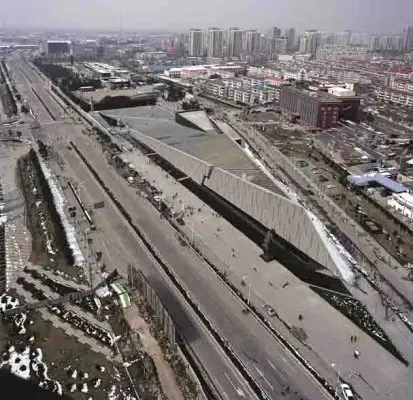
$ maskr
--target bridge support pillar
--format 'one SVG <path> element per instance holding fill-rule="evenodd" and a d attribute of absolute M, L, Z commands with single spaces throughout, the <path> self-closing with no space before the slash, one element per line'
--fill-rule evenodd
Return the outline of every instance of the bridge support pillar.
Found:
<path fill-rule="evenodd" d="M 263 251 L 263 255 L 261 257 L 267 262 L 269 262 L 275 259 L 275 257 L 272 253 L 271 250 L 275 241 L 276 236 L 274 230 L 268 230 L 263 241 L 262 247 Z"/>

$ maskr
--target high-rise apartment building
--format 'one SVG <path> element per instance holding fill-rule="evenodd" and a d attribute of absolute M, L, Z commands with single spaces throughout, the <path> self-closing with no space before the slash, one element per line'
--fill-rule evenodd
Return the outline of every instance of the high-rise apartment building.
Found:
<path fill-rule="evenodd" d="M 326 45 L 331 45 L 335 43 L 334 38 L 334 34 L 330 32 L 319 32 L 317 36 L 317 48 L 320 47 L 322 47 Z"/>
<path fill-rule="evenodd" d="M 287 51 L 293 51 L 296 45 L 296 32 L 294 28 L 290 28 L 285 31 L 285 35 L 284 35 L 287 39 L 287 43 L 286 47 Z"/>
<path fill-rule="evenodd" d="M 349 40 L 349 44 L 352 45 L 368 46 L 369 45 L 370 35 L 369 33 L 363 32 L 351 32 L 350 38 Z"/>
<path fill-rule="evenodd" d="M 271 39 L 271 55 L 286 54 L 287 50 L 287 45 L 288 39 L 285 37 L 277 37 Z"/>
<path fill-rule="evenodd" d="M 308 42 L 308 38 L 304 35 L 302 35 L 300 36 L 299 45 L 299 52 L 302 53 L 306 53 L 307 51 Z"/>
<path fill-rule="evenodd" d="M 215 27 L 211 27 L 209 28 L 208 39 L 208 56 L 214 58 L 221 58 L 223 55 L 223 31 L 220 29 Z"/>
<path fill-rule="evenodd" d="M 401 36 L 386 36 L 370 36 L 369 41 L 367 47 L 368 51 L 374 52 L 377 51 L 402 51 L 405 46 L 405 37 Z"/>
<path fill-rule="evenodd" d="M 305 32 L 308 38 L 308 42 L 307 53 L 311 53 L 313 55 L 317 54 L 316 53 L 318 42 L 318 34 L 316 30 L 309 30 Z"/>
<path fill-rule="evenodd" d="M 202 30 L 198 29 L 191 29 L 190 32 L 190 46 L 189 50 L 190 56 L 195 57 L 199 57 L 203 55 L 203 34 Z"/>
<path fill-rule="evenodd" d="M 413 26 L 409 26 L 406 31 L 405 36 L 405 49 L 408 51 L 413 51 Z"/>
<path fill-rule="evenodd" d="M 402 36 L 392 36 L 390 42 L 390 49 L 394 51 L 402 51 L 404 46 L 404 37 Z"/>
<path fill-rule="evenodd" d="M 318 38 L 319 36 L 316 30 L 306 30 L 302 35 L 300 39 L 300 44 L 299 51 L 302 53 L 309 53 L 315 56 L 317 48 L 318 42 Z"/>
<path fill-rule="evenodd" d="M 261 49 L 261 34 L 255 30 L 250 30 L 246 32 L 246 53 L 249 55 L 254 55 L 259 53 Z"/>
<path fill-rule="evenodd" d="M 281 29 L 277 27 L 273 27 L 272 30 L 272 36 L 273 38 L 280 37 L 281 35 Z"/>
<path fill-rule="evenodd" d="M 240 57 L 241 54 L 243 49 L 243 31 L 240 29 L 236 27 L 232 27 L 229 29 L 228 38 L 228 56 L 229 58 Z"/>
<path fill-rule="evenodd" d="M 376 36 L 372 36 L 369 38 L 368 51 L 375 51 L 379 50 L 380 46 L 380 38 Z"/>
<path fill-rule="evenodd" d="M 332 36 L 332 44 L 337 45 L 345 45 L 349 44 L 350 39 L 351 35 L 351 31 L 347 30 L 349 31 L 337 32 L 335 32 Z"/>

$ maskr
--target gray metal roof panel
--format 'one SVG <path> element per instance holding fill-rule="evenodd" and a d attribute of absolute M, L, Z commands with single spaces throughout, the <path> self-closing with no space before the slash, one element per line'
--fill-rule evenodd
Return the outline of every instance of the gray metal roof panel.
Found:
<path fill-rule="evenodd" d="M 185 152 L 191 155 L 246 179 L 251 182 L 259 185 L 280 195 L 285 195 L 271 179 L 264 174 L 261 170 L 242 150 L 237 144 L 226 135 L 215 132 L 202 132 L 176 123 L 173 114 L 159 107 L 147 106 L 133 108 L 103 111 L 99 112 L 114 118 L 121 118 L 123 123 L 131 129 L 131 135 L 134 130 L 158 140 Z"/>

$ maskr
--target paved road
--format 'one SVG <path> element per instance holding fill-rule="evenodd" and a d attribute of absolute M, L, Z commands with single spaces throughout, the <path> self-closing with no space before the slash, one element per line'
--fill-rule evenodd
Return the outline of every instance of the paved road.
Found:
<path fill-rule="evenodd" d="M 169 283 L 169 279 L 166 275 L 156 264 L 138 241 L 136 235 L 124 221 L 122 216 L 112 204 L 110 199 L 100 187 L 75 153 L 65 149 L 63 157 L 66 162 L 65 176 L 82 177 L 81 196 L 89 204 L 104 199 L 105 203 L 105 208 L 95 212 L 94 216 L 99 230 L 91 235 L 96 247 L 100 246 L 109 267 L 118 269 L 125 274 L 128 263 L 135 265 L 143 271 L 174 319 L 177 326 L 187 339 L 205 368 L 209 371 L 214 371 L 213 379 L 223 397 L 229 399 L 243 398 L 237 393 L 242 393 L 253 400 L 255 396 L 210 335 L 203 326 L 200 320 L 186 303 L 181 294 Z"/>
<path fill-rule="evenodd" d="M 152 207 L 148 207 L 146 201 L 136 196 L 133 190 L 111 169 L 105 163 L 103 155 L 99 153 L 100 149 L 85 137 L 78 137 L 73 139 L 85 155 L 91 160 L 94 167 L 98 171 L 105 182 L 118 197 L 140 227 L 146 234 L 184 284 L 225 337 L 229 339 L 233 348 L 271 397 L 276 398 L 280 396 L 280 392 L 287 386 L 296 386 L 296 390 L 309 398 L 319 399 L 327 397 L 324 393 L 290 355 L 252 315 L 246 316 L 242 313 L 243 306 L 235 295 L 229 292 L 227 288 L 206 265 L 201 262 L 190 250 L 181 246 L 176 238 L 175 233 L 166 221 L 160 220 L 158 215 Z"/>
<path fill-rule="evenodd" d="M 209 268 L 205 265 L 189 250 L 181 247 L 171 227 L 164 221 L 159 219 L 159 215 L 131 190 L 106 163 L 100 149 L 86 137 L 68 129 L 68 134 L 78 145 L 99 172 L 106 183 L 118 197 L 140 227 L 148 236 L 152 242 L 213 322 L 230 342 L 232 347 L 248 368 L 250 372 L 262 386 L 271 398 L 279 398 L 287 385 L 299 394 L 291 393 L 284 398 L 296 399 L 302 398 L 315 399 L 330 398 L 296 361 L 252 315 L 241 314 L 243 306 L 235 295 L 230 292 Z M 172 290 L 165 281 L 156 283 L 160 275 L 159 269 L 142 261 L 146 252 L 137 246 L 136 237 L 130 236 L 128 240 L 125 233 L 117 233 L 123 223 L 118 215 L 110 218 L 108 238 L 116 244 L 116 237 L 121 238 L 118 249 L 128 252 L 141 252 L 133 258 L 147 274 L 160 292 L 167 298 Z M 83 180 L 85 188 L 89 193 L 96 184 L 90 175 L 85 172 L 79 160 L 74 160 L 75 155 L 67 155 L 70 151 L 66 150 L 63 155 L 73 169 L 76 175 Z M 213 366 L 208 370 L 213 371 L 214 379 L 229 378 Z M 240 380 L 226 379 L 235 391 L 233 383 Z M 127 265 L 115 265 L 121 269 Z M 180 315 L 176 309 L 173 315 Z M 229 398 L 241 397 L 237 394 Z M 98 200 L 103 196 L 99 193 Z M 224 393 L 228 390 L 228 383 Z"/>

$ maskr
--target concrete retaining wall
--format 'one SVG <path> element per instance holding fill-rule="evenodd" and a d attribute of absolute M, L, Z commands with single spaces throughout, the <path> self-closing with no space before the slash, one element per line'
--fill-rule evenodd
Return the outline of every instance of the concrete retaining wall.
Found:
<path fill-rule="evenodd" d="M 301 206 L 292 202 L 288 199 L 267 190 L 242 179 L 228 172 L 218 168 L 214 168 L 209 179 L 203 184 L 220 195 L 268 228 L 273 229 L 277 234 L 316 261 L 332 271 L 337 272 L 336 266 L 313 224 L 306 210 Z"/>
<path fill-rule="evenodd" d="M 172 164 L 178 169 L 189 176 L 199 184 L 202 184 L 204 177 L 208 175 L 211 165 L 188 154 L 172 147 L 158 140 L 145 135 L 136 131 L 132 131 L 132 135 L 138 140 L 150 148 Z"/>

